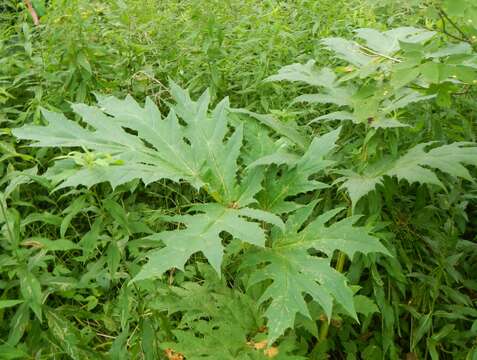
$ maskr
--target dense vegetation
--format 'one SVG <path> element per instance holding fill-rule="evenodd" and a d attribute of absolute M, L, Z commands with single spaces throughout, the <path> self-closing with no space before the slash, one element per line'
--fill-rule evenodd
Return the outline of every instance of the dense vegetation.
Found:
<path fill-rule="evenodd" d="M 268 0 L 69 0 L 31 1 L 41 19 L 35 26 L 23 1 L 3 0 L 0 11 L 0 359 L 432 359 L 477 359 L 477 146 L 475 142 L 477 114 L 477 4 L 472 0 L 304 0 L 290 1 Z"/>

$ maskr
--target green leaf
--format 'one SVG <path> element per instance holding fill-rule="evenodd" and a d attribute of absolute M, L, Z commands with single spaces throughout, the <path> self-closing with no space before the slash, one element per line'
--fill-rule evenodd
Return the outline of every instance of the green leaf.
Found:
<path fill-rule="evenodd" d="M 2 309 L 15 306 L 24 302 L 24 300 L 0 300 L 0 309 Z"/>
<path fill-rule="evenodd" d="M 335 250 L 339 250 L 347 255 L 352 259 L 357 251 L 364 254 L 373 253 L 380 253 L 391 256 L 387 249 L 382 245 L 376 237 L 369 235 L 365 228 L 353 226 L 360 217 L 358 216 L 349 217 L 339 221 L 327 227 L 324 224 L 330 215 L 334 215 L 333 210 L 320 216 L 303 231 L 303 235 L 308 237 L 313 245 L 314 249 L 321 251 L 331 257 Z M 310 240 L 315 236 L 317 240 Z"/>
<path fill-rule="evenodd" d="M 131 97 L 121 100 L 111 97 L 101 99 L 98 108 L 77 103 L 71 107 L 89 127 L 85 128 L 59 114 L 43 111 L 44 116 L 48 122 L 47 126 L 27 125 L 21 128 L 13 130 L 14 135 L 21 139 L 35 140 L 33 146 L 52 147 L 79 147 L 88 151 L 70 153 L 65 159 L 58 162 L 46 175 L 60 184 L 57 188 L 81 185 L 91 186 L 97 183 L 107 181 L 114 187 L 137 178 L 147 184 L 164 178 L 176 181 L 185 180 L 198 189 L 206 184 L 210 193 L 214 193 L 226 202 L 233 199 L 236 183 L 237 160 L 242 141 L 242 128 L 238 126 L 228 140 L 225 139 L 229 130 L 228 123 L 228 100 L 223 100 L 210 114 L 208 110 L 209 97 L 206 91 L 197 102 L 192 101 L 186 91 L 173 84 L 171 90 L 176 103 L 167 117 L 162 119 L 158 109 L 149 99 L 142 108 Z M 185 125 L 181 124 L 176 114 L 179 114 Z M 126 130 L 137 131 L 137 136 L 132 134 Z"/>
<path fill-rule="evenodd" d="M 309 60 L 305 65 L 297 63 L 285 66 L 279 70 L 278 74 L 269 77 L 264 81 L 280 81 L 285 80 L 293 82 L 302 82 L 314 86 L 326 87 L 327 88 L 335 86 L 337 78 L 334 72 L 328 68 L 323 68 L 319 70 L 317 68 L 314 60 Z"/>
<path fill-rule="evenodd" d="M 174 341 L 163 341 L 160 345 L 162 349 L 171 349 L 176 353 L 183 354 L 186 359 L 237 360 L 270 359 L 262 352 L 266 349 L 256 349 L 253 345 L 263 340 L 264 334 L 258 333 L 261 323 L 260 314 L 257 304 L 249 297 L 241 293 L 235 289 L 231 289 L 223 285 L 219 285 L 207 278 L 201 285 L 190 282 L 185 282 L 179 287 L 171 287 L 153 302 L 152 307 L 156 310 L 165 312 L 168 317 L 172 316 L 181 317 L 179 325 L 172 330 Z M 276 359 L 291 360 L 301 360 L 306 358 L 294 354 L 295 346 L 288 341 L 284 341 L 277 345 L 278 353 Z"/>
<path fill-rule="evenodd" d="M 451 16 L 464 16 L 466 11 L 468 7 L 466 0 L 443 0 L 443 4 L 446 10 Z"/>
<path fill-rule="evenodd" d="M 294 64 L 282 68 L 279 73 L 268 78 L 269 81 L 279 81 L 283 80 L 304 82 L 310 85 L 320 87 L 320 92 L 298 96 L 293 102 L 304 102 L 314 104 L 333 104 L 339 107 L 345 107 L 350 110 L 335 111 L 321 116 L 309 122 L 340 120 L 338 121 L 351 121 L 357 124 L 365 124 L 370 127 L 379 128 L 402 127 L 407 126 L 396 119 L 397 110 L 404 108 L 410 104 L 434 98 L 436 95 L 423 95 L 419 92 L 403 85 L 416 80 L 422 71 L 416 68 L 411 71 L 407 68 L 403 69 L 405 76 L 393 77 L 391 83 L 394 87 L 377 82 L 359 88 L 347 81 L 358 74 L 349 67 L 344 70 L 351 73 L 340 78 L 329 68 L 316 69 L 314 61 L 310 61 L 304 65 Z M 399 28 L 382 33 L 369 29 L 359 29 L 357 34 L 367 40 L 369 49 L 354 42 L 339 38 L 324 39 L 324 43 L 338 54 L 338 57 L 345 59 L 361 69 L 358 75 L 368 78 L 373 74 L 382 71 L 386 73 L 391 72 L 389 65 L 380 69 L 381 60 L 391 61 L 391 65 L 402 60 L 389 58 L 388 55 L 400 50 L 400 40 L 413 41 L 424 41 L 433 33 L 411 28 Z M 472 73 L 468 71 L 463 75 L 467 78 L 471 78 Z"/>
<path fill-rule="evenodd" d="M 37 317 L 41 322 L 42 316 L 42 294 L 40 282 L 38 280 L 31 272 L 27 271 L 22 271 L 20 278 L 20 290 L 22 295 L 26 302 Z"/>
<path fill-rule="evenodd" d="M 14 316 L 11 319 L 10 324 L 10 328 L 7 343 L 14 346 L 19 342 L 25 332 L 27 328 L 30 323 L 30 317 L 29 304 L 25 302 L 20 305 L 17 309 Z"/>
<path fill-rule="evenodd" d="M 391 58 L 401 49 L 400 42 L 409 43 L 424 43 L 434 36 L 436 32 L 410 27 L 402 27 L 380 32 L 374 29 L 364 28 L 356 30 L 357 37 L 365 41 L 365 47 L 354 41 L 336 37 L 328 38 L 322 40 L 322 44 L 328 49 L 335 53 L 335 56 L 359 68 L 365 69 L 368 67 L 372 70 L 376 65 L 375 63 L 376 59 L 397 61 Z"/>
<path fill-rule="evenodd" d="M 416 145 L 405 154 L 393 162 L 388 159 L 384 160 L 384 169 L 373 173 L 365 174 L 361 175 L 346 171 L 346 175 L 339 180 L 343 181 L 342 188 L 347 190 L 354 205 L 364 196 L 375 189 L 377 185 L 382 183 L 384 176 L 396 177 L 399 180 L 405 180 L 410 183 L 431 184 L 444 188 L 444 186 L 435 173 L 428 168 L 434 168 L 455 177 L 459 177 L 473 182 L 473 178 L 465 166 L 466 165 L 477 165 L 477 146 L 473 143 L 458 142 L 433 148 L 428 151 L 424 151 L 433 143 L 425 143 Z"/>
<path fill-rule="evenodd" d="M 52 240 L 42 237 L 33 237 L 23 240 L 22 245 L 28 246 L 32 246 L 47 250 L 48 251 L 66 251 L 80 248 L 78 247 L 80 246 L 76 244 L 69 240 L 63 239 Z"/>
<path fill-rule="evenodd" d="M 467 55 L 472 53 L 472 46 L 468 43 L 464 42 L 460 42 L 460 43 L 453 44 L 451 43 L 444 47 L 437 50 L 438 51 L 431 52 L 427 54 L 426 55 L 427 58 L 438 58 L 445 57 L 453 55 L 458 55 L 465 54 Z"/>
<path fill-rule="evenodd" d="M 382 183 L 382 177 L 369 175 L 371 176 L 357 174 L 350 171 L 345 173 L 348 175 L 342 178 L 343 182 L 340 188 L 346 189 L 354 207 L 359 200 L 370 192 L 375 190 L 376 186 Z"/>
<path fill-rule="evenodd" d="M 380 32 L 374 29 L 364 28 L 356 30 L 357 36 L 365 41 L 366 47 L 380 54 L 386 55 L 390 56 L 400 50 L 400 42 L 411 43 L 419 43 L 426 42 L 436 34 L 435 32 L 412 27 L 401 27 L 393 29 L 384 32 Z"/>
<path fill-rule="evenodd" d="M 266 115 L 255 113 L 245 109 L 233 109 L 232 112 L 234 113 L 248 115 L 248 116 L 257 120 L 264 125 L 272 129 L 277 133 L 286 137 L 287 138 L 300 148 L 304 149 L 308 146 L 309 142 L 307 137 L 303 135 L 297 130 L 296 126 L 291 123 L 285 123 L 276 119 L 270 115 Z"/>
<path fill-rule="evenodd" d="M 86 204 L 86 200 L 84 196 L 80 196 L 72 201 L 72 203 L 62 212 L 66 214 L 67 214 L 63 219 L 60 226 L 60 235 L 62 239 L 65 235 L 67 230 L 73 218 L 79 213 L 83 210 Z"/>
<path fill-rule="evenodd" d="M 75 327 L 57 311 L 47 309 L 45 313 L 48 324 L 49 330 L 58 344 L 65 354 L 66 354 L 73 359 L 83 359 L 87 355 L 79 348 L 81 336 Z"/>
<path fill-rule="evenodd" d="M 321 43 L 329 50 L 335 53 L 336 57 L 346 61 L 353 65 L 357 67 L 362 67 L 367 65 L 373 61 L 373 57 L 365 54 L 363 50 L 353 41 L 337 37 L 332 37 L 321 40 Z"/>
<path fill-rule="evenodd" d="M 45 1 L 43 0 L 32 0 L 31 2 L 39 17 L 41 17 L 45 15 L 46 13 Z"/>
<path fill-rule="evenodd" d="M 269 334 L 268 339 L 270 345 L 289 328 L 293 327 L 297 312 L 306 317 L 311 318 L 307 305 L 304 299 L 305 294 L 311 296 L 322 308 L 329 320 L 332 314 L 333 300 L 337 301 L 351 317 L 357 318 L 353 300 L 353 291 L 347 286 L 345 277 L 330 266 L 330 258 L 335 250 L 340 250 L 352 257 L 355 252 L 369 253 L 374 252 L 378 253 L 389 254 L 386 248 L 380 244 L 377 238 L 369 235 L 366 229 L 352 225 L 358 219 L 354 217 L 339 221 L 329 226 L 324 225 L 343 209 L 332 210 L 321 215 L 301 230 L 302 225 L 311 214 L 316 202 L 313 202 L 290 215 L 283 233 L 273 233 L 272 240 L 272 247 L 258 250 L 246 255 L 241 267 L 252 271 L 248 286 L 265 281 L 272 280 L 272 284 L 268 286 L 259 300 L 260 304 L 271 300 L 265 314 L 268 319 Z M 310 250 L 321 251 L 329 257 L 327 258 L 310 255 Z"/>
<path fill-rule="evenodd" d="M 191 255 L 197 252 L 202 252 L 214 269 L 220 274 L 223 252 L 221 233 L 226 232 L 238 239 L 253 245 L 263 247 L 265 243 L 265 233 L 258 223 L 247 221 L 246 217 L 266 221 L 282 226 L 281 219 L 270 213 L 251 208 L 234 209 L 211 203 L 195 206 L 191 209 L 199 212 L 193 215 L 175 216 L 174 220 L 185 225 L 186 229 L 158 233 L 147 238 L 154 240 L 161 240 L 166 246 L 162 249 L 153 251 L 148 255 L 149 261 L 135 277 L 135 281 L 161 276 L 166 270 L 173 268 L 184 269 L 184 265 Z"/>
<path fill-rule="evenodd" d="M 8 343 L 6 343 L 0 345 L 0 356 L 2 360 L 23 359 L 28 358 L 29 354 L 24 351 Z"/>
<path fill-rule="evenodd" d="M 357 313 L 362 313 L 366 318 L 375 313 L 379 313 L 379 310 L 377 306 L 374 301 L 367 297 L 362 295 L 355 295 L 353 301 L 354 299 L 354 303 L 355 307 Z"/>
<path fill-rule="evenodd" d="M 335 148 L 341 129 L 341 127 L 320 137 L 315 137 L 310 145 L 302 157 L 296 158 L 290 156 L 286 157 L 286 165 L 288 170 L 283 172 L 280 176 L 274 174 L 266 177 L 265 182 L 266 191 L 262 192 L 259 197 L 262 207 L 274 213 L 279 213 L 288 212 L 296 208 L 292 203 L 286 200 L 287 197 L 318 189 L 326 188 L 328 185 L 313 179 L 311 177 L 334 164 L 334 162 L 326 159 L 327 155 Z M 257 164 L 263 163 L 267 164 L 271 157 L 267 157 L 267 161 L 257 160 Z M 279 160 L 284 159 L 283 155 Z M 275 172 L 279 172 L 276 168 Z"/>
<path fill-rule="evenodd" d="M 332 293 L 342 299 L 352 298 L 352 291 L 346 287 L 345 277 L 331 268 L 328 260 L 310 256 L 303 249 L 288 249 L 268 249 L 249 256 L 243 261 L 243 266 L 256 267 L 263 263 L 268 263 L 263 269 L 253 272 L 249 282 L 249 286 L 259 282 L 271 279 L 273 282 L 259 299 L 259 304 L 271 299 L 271 302 L 264 315 L 268 318 L 268 327 L 269 331 L 268 339 L 270 345 L 289 328 L 293 327 L 296 313 L 300 313 L 306 317 L 311 318 L 308 308 L 303 296 L 307 294 L 320 304 L 327 315 L 331 316 L 333 300 Z"/>
<path fill-rule="evenodd" d="M 428 82 L 432 84 L 437 84 L 448 79 L 452 75 L 452 71 L 449 65 L 433 62 L 426 62 L 419 67 L 421 73 L 424 79 Z"/>

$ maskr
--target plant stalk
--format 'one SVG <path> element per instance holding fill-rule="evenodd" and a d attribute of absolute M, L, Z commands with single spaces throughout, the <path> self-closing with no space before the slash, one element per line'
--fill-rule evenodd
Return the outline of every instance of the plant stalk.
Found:
<path fill-rule="evenodd" d="M 328 335 L 329 327 L 329 319 L 325 318 L 322 322 L 319 332 L 318 343 L 325 341 Z M 346 256 L 343 252 L 339 251 L 337 262 L 335 266 L 335 268 L 338 272 L 342 273 L 344 269 L 344 266 L 346 262 Z"/>

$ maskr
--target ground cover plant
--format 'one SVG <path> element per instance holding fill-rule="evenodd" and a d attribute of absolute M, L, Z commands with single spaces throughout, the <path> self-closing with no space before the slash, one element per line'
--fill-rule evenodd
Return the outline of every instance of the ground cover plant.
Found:
<path fill-rule="evenodd" d="M 40 16 L 40 25 L 33 24 L 24 2 L 8 1 L 1 5 L 0 76 L 0 230 L 0 359 L 477 359 L 477 293 L 475 93 L 477 82 L 477 7 L 471 0 L 395 1 L 293 1 L 62 1 L 48 1 L 31 1 Z"/>

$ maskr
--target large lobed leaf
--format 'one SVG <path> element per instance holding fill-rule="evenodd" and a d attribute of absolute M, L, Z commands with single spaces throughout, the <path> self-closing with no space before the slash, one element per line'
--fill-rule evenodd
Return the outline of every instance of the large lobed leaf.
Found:
<path fill-rule="evenodd" d="M 36 141 L 32 146 L 82 148 L 84 152 L 75 152 L 57 162 L 45 175 L 59 183 L 58 188 L 82 185 L 90 186 L 102 182 L 109 182 L 114 187 L 134 179 L 140 179 L 146 184 L 162 179 L 169 179 L 175 181 L 185 181 L 197 188 L 205 186 L 211 194 L 224 202 L 231 201 L 236 195 L 237 188 L 236 174 L 238 157 L 242 143 L 242 128 L 240 124 L 229 137 L 228 99 L 224 99 L 209 113 L 210 96 L 206 90 L 196 103 L 191 100 L 187 92 L 172 83 L 171 92 L 176 104 L 171 106 L 171 110 L 166 118 L 162 118 L 157 106 L 148 98 L 143 108 L 131 97 L 122 100 L 112 97 L 101 98 L 98 107 L 76 104 L 71 107 L 88 126 L 84 127 L 62 115 L 44 110 L 43 114 L 48 122 L 47 126 L 28 125 L 12 131 L 17 138 Z"/>
<path fill-rule="evenodd" d="M 262 247 L 265 245 L 265 232 L 257 223 L 247 221 L 246 217 L 266 221 L 282 228 L 283 224 L 280 218 L 272 214 L 256 209 L 247 208 L 237 209 L 228 208 L 218 204 L 209 203 L 193 207 L 200 214 L 176 216 L 172 220 L 184 224 L 187 228 L 178 230 L 162 232 L 148 237 L 152 240 L 161 240 L 166 246 L 159 250 L 154 250 L 148 255 L 149 260 L 133 280 L 140 280 L 158 277 L 171 268 L 183 269 L 185 263 L 192 254 L 201 251 L 215 270 L 220 274 L 223 252 L 221 233 L 226 232 L 234 237 L 250 244 Z"/>
<path fill-rule="evenodd" d="M 294 64 L 286 66 L 279 70 L 278 74 L 269 77 L 267 81 L 280 81 L 285 80 L 295 82 L 302 82 L 319 88 L 319 93 L 300 95 L 293 101 L 315 104 L 332 104 L 344 109 L 326 114 L 316 118 L 311 122 L 326 121 L 344 121 L 349 120 L 356 124 L 365 123 L 372 127 L 380 128 L 408 126 L 393 118 L 396 111 L 411 104 L 433 98 L 435 95 L 422 95 L 418 91 L 408 88 L 391 89 L 387 88 L 382 90 L 383 86 L 379 86 L 370 94 L 350 83 L 345 84 L 330 68 L 317 69 L 314 61 L 310 60 L 305 64 Z M 346 42 L 348 40 L 340 39 Z"/>
<path fill-rule="evenodd" d="M 312 178 L 313 176 L 332 166 L 335 162 L 326 158 L 334 149 L 340 133 L 341 127 L 320 137 L 315 137 L 303 156 L 299 157 L 294 154 L 285 151 L 281 152 L 276 152 L 270 155 L 260 158 L 248 166 L 252 168 L 259 166 L 274 164 L 287 166 L 282 172 L 278 167 L 273 168 L 269 171 L 269 175 L 265 179 L 265 187 L 266 191 L 261 192 L 258 196 L 261 206 L 269 211 L 276 213 L 285 213 L 297 208 L 297 204 L 286 198 L 310 191 L 327 188 L 328 185 Z"/>
<path fill-rule="evenodd" d="M 270 344 L 283 334 L 287 328 L 293 328 L 296 314 L 300 313 L 306 317 L 311 318 L 304 296 L 308 295 L 318 302 L 330 320 L 334 301 L 338 302 L 352 317 L 356 318 L 353 300 L 353 292 L 347 285 L 346 277 L 330 266 L 330 258 L 335 250 L 339 250 L 352 257 L 357 251 L 366 254 L 374 252 L 390 255 L 386 248 L 364 228 L 352 225 L 357 221 L 357 217 L 347 218 L 326 227 L 326 223 L 339 213 L 342 209 L 331 210 L 319 216 L 303 229 L 301 228 L 311 213 L 316 201 L 296 211 L 288 218 L 284 233 L 275 233 L 272 247 L 258 250 L 246 256 L 242 266 L 246 268 L 259 268 L 251 274 L 249 285 L 268 280 L 272 280 L 258 302 L 270 301 L 265 314 L 268 319 L 269 334 L 268 339 Z M 311 255 L 309 250 L 320 251 L 326 254 L 328 258 Z"/>
<path fill-rule="evenodd" d="M 149 254 L 149 260 L 134 280 L 154 278 L 171 268 L 182 268 L 192 254 L 201 251 L 219 274 L 223 255 L 222 234 L 227 233 L 236 238 L 257 246 L 265 246 L 265 232 L 257 221 L 270 223 L 280 227 L 284 226 L 281 219 L 271 213 L 247 207 L 257 201 L 254 197 L 262 188 L 264 169 L 251 168 L 238 174 L 239 167 L 238 163 L 243 140 L 243 124 L 239 123 L 233 128 L 229 123 L 229 107 L 227 98 L 221 102 L 209 112 L 210 97 L 207 91 L 195 102 L 186 91 L 172 83 L 171 94 L 175 101 L 168 116 L 163 119 L 158 109 L 149 99 L 143 108 L 129 96 L 124 101 L 113 97 L 100 98 L 99 107 L 73 104 L 73 110 L 87 123 L 85 127 L 58 114 L 44 111 L 48 126 L 28 125 L 13 131 L 19 139 L 35 140 L 34 146 L 57 147 L 71 147 L 83 149 L 83 152 L 73 152 L 47 171 L 46 176 L 58 183 L 58 187 L 85 185 L 90 186 L 107 180 L 114 187 L 134 179 L 141 179 L 145 184 L 162 179 L 187 182 L 197 188 L 204 188 L 216 202 L 191 207 L 194 214 L 173 217 L 172 222 L 183 224 L 186 228 L 157 234 L 151 237 L 162 242 L 166 246 Z"/>
<path fill-rule="evenodd" d="M 419 144 L 412 148 L 404 155 L 393 162 L 386 161 L 386 164 L 381 171 L 369 174 L 359 174 L 351 172 L 345 172 L 345 176 L 339 180 L 343 181 L 342 188 L 347 190 L 354 205 L 363 197 L 375 189 L 377 185 L 382 183 L 384 176 L 396 177 L 399 180 L 405 180 L 410 183 L 431 184 L 444 188 L 443 184 L 431 168 L 437 169 L 452 176 L 459 177 L 467 180 L 472 181 L 472 176 L 464 165 L 472 165 L 477 166 L 477 146 L 473 143 L 456 142 L 451 144 L 439 146 L 427 151 L 426 150 L 432 143 Z"/>

